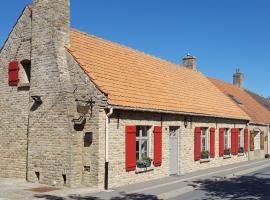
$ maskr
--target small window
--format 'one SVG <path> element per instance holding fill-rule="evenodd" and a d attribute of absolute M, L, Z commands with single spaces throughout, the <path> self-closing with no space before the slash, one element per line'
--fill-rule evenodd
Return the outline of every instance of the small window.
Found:
<path fill-rule="evenodd" d="M 19 73 L 19 77 L 20 83 L 19 81 L 19 86 L 23 87 L 26 86 L 30 86 L 31 76 L 31 61 L 26 59 L 24 60 L 22 60 L 20 64 L 21 64 L 22 68 L 21 66 Z"/>
<path fill-rule="evenodd" d="M 88 147 L 92 144 L 93 136 L 92 132 L 87 132 L 86 134 L 85 132 L 84 141 L 84 147 Z"/>
<path fill-rule="evenodd" d="M 150 157 L 150 146 L 149 142 L 150 132 L 150 127 L 146 126 L 137 126 L 136 129 L 136 159 L 137 161 L 142 159 Z"/>

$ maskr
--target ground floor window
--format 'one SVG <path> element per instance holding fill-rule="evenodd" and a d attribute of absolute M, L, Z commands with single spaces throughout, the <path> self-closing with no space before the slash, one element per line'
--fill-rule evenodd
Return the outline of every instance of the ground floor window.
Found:
<path fill-rule="evenodd" d="M 260 150 L 261 149 L 260 145 L 261 143 L 260 139 L 261 139 L 260 131 L 255 131 L 254 138 L 254 149 L 256 150 Z"/>
<path fill-rule="evenodd" d="M 150 147 L 149 149 L 150 144 L 149 139 L 150 127 L 148 126 L 137 126 L 136 131 L 136 158 L 137 162 L 139 160 L 145 159 L 149 157 L 150 157 Z"/>
<path fill-rule="evenodd" d="M 244 153 L 244 129 L 239 129 L 238 140 L 238 153 Z"/>
<path fill-rule="evenodd" d="M 208 128 L 201 128 L 201 157 L 202 159 L 206 159 L 209 158 L 209 137 Z"/>
<path fill-rule="evenodd" d="M 225 128 L 224 137 L 224 155 L 230 155 L 231 151 L 231 133 L 229 128 Z"/>

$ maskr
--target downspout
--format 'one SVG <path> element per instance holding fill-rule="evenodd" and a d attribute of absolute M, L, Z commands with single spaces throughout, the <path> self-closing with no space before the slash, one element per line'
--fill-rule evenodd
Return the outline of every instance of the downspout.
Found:
<path fill-rule="evenodd" d="M 267 146 L 268 144 L 267 148 L 268 146 L 267 150 L 267 153 L 270 154 L 270 143 L 269 139 L 270 135 L 270 125 L 266 126 L 268 127 L 267 130 L 268 128 L 267 139 Z"/>
<path fill-rule="evenodd" d="M 109 161 L 109 118 L 113 113 L 113 107 L 112 106 L 108 107 L 110 112 L 106 113 L 105 126 L 105 172 L 104 189 L 107 190 L 108 190 L 108 177 Z"/>
<path fill-rule="evenodd" d="M 248 161 L 252 160 L 250 158 L 250 125 L 248 121 L 247 125 L 248 131 Z"/>

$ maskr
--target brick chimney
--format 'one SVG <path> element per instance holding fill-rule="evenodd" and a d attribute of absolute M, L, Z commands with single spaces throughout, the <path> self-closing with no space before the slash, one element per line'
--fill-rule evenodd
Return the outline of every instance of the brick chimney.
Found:
<path fill-rule="evenodd" d="M 189 54 L 188 54 L 182 59 L 183 61 L 183 66 L 190 69 L 197 71 L 196 63 L 197 59 L 196 57 Z"/>
<path fill-rule="evenodd" d="M 237 87 L 241 88 L 243 87 L 243 83 L 244 79 L 243 73 L 240 72 L 240 69 L 236 69 L 236 71 L 233 76 L 233 85 L 237 86 Z"/>
<path fill-rule="evenodd" d="M 75 101 L 73 84 L 71 82 L 69 67 L 67 63 L 67 53 L 66 49 L 70 44 L 70 0 L 33 0 L 32 13 L 32 30 L 31 53 L 31 73 L 30 100 L 31 110 L 29 113 L 29 136 L 27 180 L 31 181 L 38 180 L 42 183 L 59 186 L 64 184 L 71 186 L 80 182 L 81 178 L 81 169 L 75 164 L 81 162 L 74 155 L 76 138 L 71 136 L 74 132 L 72 120 L 76 112 Z M 38 97 L 40 101 L 36 101 L 34 97 Z M 38 176 L 42 177 L 40 181 Z"/>

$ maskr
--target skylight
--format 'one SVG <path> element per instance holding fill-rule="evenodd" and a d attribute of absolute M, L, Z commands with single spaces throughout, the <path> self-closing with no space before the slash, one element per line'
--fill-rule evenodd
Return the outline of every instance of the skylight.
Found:
<path fill-rule="evenodd" d="M 242 105 L 242 102 L 236 97 L 231 94 L 228 94 L 229 97 L 236 103 L 240 105 Z"/>
<path fill-rule="evenodd" d="M 270 110 L 270 106 L 267 104 L 265 104 L 265 107 L 269 110 Z"/>

